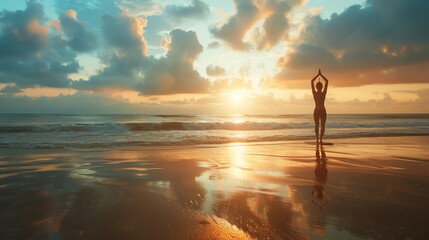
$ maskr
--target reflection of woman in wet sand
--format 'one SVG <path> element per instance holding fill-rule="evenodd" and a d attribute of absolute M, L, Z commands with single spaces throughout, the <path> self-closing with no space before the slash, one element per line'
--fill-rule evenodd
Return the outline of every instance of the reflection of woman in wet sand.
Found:
<path fill-rule="evenodd" d="M 317 145 L 316 150 L 316 160 L 315 177 L 316 183 L 313 187 L 312 194 L 312 202 L 320 207 L 321 211 L 325 205 L 329 203 L 330 200 L 326 192 L 325 187 L 328 172 L 327 168 L 326 159 L 326 155 L 322 147 L 321 146 L 320 151 L 322 156 L 320 156 L 319 150 L 319 145 Z"/>
<path fill-rule="evenodd" d="M 312 92 L 315 103 L 314 115 L 315 129 L 316 137 L 316 141 L 322 143 L 323 135 L 324 137 L 326 119 L 327 117 L 326 110 L 324 104 L 328 86 L 328 79 L 322 74 L 320 68 L 319 71 L 317 75 L 311 80 L 311 84 Z M 320 82 L 320 75 L 324 80 L 325 81 L 324 88 L 322 83 Z M 319 78 L 319 82 L 316 83 L 316 86 L 314 83 L 317 78 L 318 76 Z M 319 137 L 319 121 L 321 126 L 320 129 L 320 140 Z"/>

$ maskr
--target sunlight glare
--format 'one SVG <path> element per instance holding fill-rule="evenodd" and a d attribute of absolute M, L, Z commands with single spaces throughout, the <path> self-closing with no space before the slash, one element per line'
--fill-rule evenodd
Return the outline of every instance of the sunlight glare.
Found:
<path fill-rule="evenodd" d="M 235 90 L 230 92 L 230 101 L 232 105 L 236 107 L 239 106 L 243 105 L 244 101 L 246 97 L 246 92 L 243 90 Z"/>
<path fill-rule="evenodd" d="M 231 148 L 232 152 L 233 159 L 232 160 L 232 164 L 231 164 L 234 177 L 241 179 L 245 176 L 246 172 L 244 169 L 245 167 L 245 158 L 244 153 L 245 155 L 245 149 L 243 145 L 239 143 L 233 143 L 233 148 Z"/>

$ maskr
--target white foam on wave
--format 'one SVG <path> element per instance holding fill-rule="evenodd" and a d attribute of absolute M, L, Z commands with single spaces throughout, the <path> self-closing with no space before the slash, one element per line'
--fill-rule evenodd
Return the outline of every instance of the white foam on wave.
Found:
<path fill-rule="evenodd" d="M 293 116 L 286 115 L 274 116 L 256 116 L 235 118 L 230 116 L 226 117 L 212 116 L 129 116 L 61 116 L 61 122 L 58 118 L 50 121 L 47 116 L 37 116 L 37 122 L 20 119 L 6 122 L 0 119 L 0 148 L 41 148 L 46 149 L 69 148 L 81 149 L 106 148 L 114 146 L 149 146 L 219 144 L 234 142 L 266 142 L 285 141 L 302 139 L 303 140 L 314 139 L 314 124 L 311 115 Z M 329 116 L 326 133 L 327 138 L 340 138 L 382 136 L 429 135 L 429 115 L 374 116 L 362 115 L 335 115 Z"/>
<path fill-rule="evenodd" d="M 315 124 L 311 121 L 297 122 L 253 122 L 247 121 L 242 123 L 228 122 L 165 122 L 155 123 L 151 122 L 139 123 L 108 123 L 86 124 L 45 125 L 27 126 L 0 126 L 0 133 L 13 133 L 36 132 L 93 132 L 116 131 L 193 131 L 216 130 L 229 130 L 246 131 L 269 130 L 313 128 Z M 327 128 L 384 128 L 388 127 L 392 128 L 397 127 L 429 127 L 429 121 L 387 121 L 365 122 L 336 121 L 327 123 Z"/>

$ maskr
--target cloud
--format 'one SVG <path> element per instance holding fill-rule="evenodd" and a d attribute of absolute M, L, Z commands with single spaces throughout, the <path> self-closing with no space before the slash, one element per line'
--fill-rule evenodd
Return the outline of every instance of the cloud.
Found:
<path fill-rule="evenodd" d="M 200 0 L 193 0 L 189 5 L 180 5 L 164 3 L 162 4 L 152 0 L 116 0 L 119 8 L 130 13 L 132 16 L 141 17 L 145 17 L 147 20 L 147 26 L 145 29 L 145 38 L 149 45 L 150 45 L 151 53 L 156 54 L 163 53 L 158 48 L 160 43 L 172 29 L 180 28 L 182 20 L 189 19 L 199 19 L 206 18 L 210 13 L 210 9 L 207 4 Z M 163 9 L 161 5 L 166 5 Z"/>
<path fill-rule="evenodd" d="M 202 114 L 213 113 L 232 114 L 237 113 L 237 107 L 231 107 L 230 95 L 219 92 L 195 96 L 171 98 L 157 97 L 145 98 L 145 102 L 133 103 L 122 97 L 113 97 L 108 93 L 84 91 L 79 91 L 70 95 L 59 95 L 55 97 L 29 97 L 0 92 L 0 112 L 7 113 L 29 112 L 48 113 L 59 113 L 100 114 L 145 112 L 151 114 Z M 355 100 L 340 101 L 330 98 L 326 102 L 328 114 L 339 113 L 408 113 L 429 112 L 429 88 L 410 92 L 416 95 L 416 100 L 398 101 L 388 93 L 384 93 L 381 98 L 364 100 L 354 99 Z M 289 94 L 287 98 L 280 98 L 269 92 L 253 92 L 245 95 L 244 104 L 238 108 L 242 114 L 276 114 L 286 112 L 300 114 L 310 113 L 314 108 L 314 102 L 310 94 L 301 95 Z"/>
<path fill-rule="evenodd" d="M 123 10 L 120 8 L 122 0 L 64 0 L 60 1 L 53 1 L 53 4 L 59 16 L 65 11 L 72 10 L 76 11 L 79 15 L 79 19 L 84 22 L 92 24 L 90 26 L 94 31 L 99 32 L 103 19 L 102 21 L 103 16 L 107 13 L 111 15 L 115 15 L 120 14 Z"/>
<path fill-rule="evenodd" d="M 234 0 L 237 12 L 233 16 L 228 19 L 226 23 L 219 27 L 211 29 L 212 34 L 216 37 L 225 41 L 232 49 L 244 51 L 248 50 L 256 44 L 259 50 L 269 49 L 276 45 L 286 34 L 289 27 L 289 22 L 287 15 L 291 10 L 302 2 L 301 0 L 266 0 L 264 1 Z M 245 42 L 246 34 L 258 24 L 257 23 L 262 21 L 263 25 L 255 29 L 252 36 L 253 42 L 249 41 Z"/>
<path fill-rule="evenodd" d="M 416 102 L 418 103 L 425 104 L 429 104 L 429 88 L 425 88 L 427 89 L 413 90 L 406 90 L 396 91 L 399 92 L 411 94 L 415 94 L 417 97 Z M 423 110 L 428 111 L 429 107 L 429 105 L 427 105 L 426 109 L 420 109 Z"/>
<path fill-rule="evenodd" d="M 248 50 L 250 47 L 250 43 L 243 42 L 243 39 L 248 30 L 253 26 L 260 17 L 260 13 L 258 8 L 252 1 L 244 0 L 234 0 L 236 8 L 236 14 L 229 18 L 225 24 L 218 28 L 212 28 L 211 31 L 214 36 L 225 41 L 228 45 L 234 49 L 239 50 Z"/>
<path fill-rule="evenodd" d="M 226 71 L 225 68 L 218 66 L 209 65 L 208 67 L 207 65 L 206 71 L 207 75 L 212 76 L 221 76 L 225 75 Z"/>
<path fill-rule="evenodd" d="M 138 89 L 142 94 L 147 95 L 186 93 L 194 93 L 207 92 L 209 85 L 209 81 L 201 77 L 197 71 L 193 68 L 193 63 L 203 50 L 202 46 L 199 42 L 196 33 L 192 31 L 185 31 L 178 29 L 176 29 L 170 32 L 170 48 L 166 56 L 159 59 L 152 59 L 152 64 L 148 71 L 144 73 L 145 76 L 143 81 L 139 84 Z"/>
<path fill-rule="evenodd" d="M 120 9 L 129 11 L 132 15 L 137 16 L 146 17 L 156 15 L 160 15 L 162 12 L 162 7 L 157 3 L 152 0 L 123 0 L 118 2 L 117 4 Z"/>
<path fill-rule="evenodd" d="M 92 50 L 96 48 L 98 43 L 97 40 L 96 35 L 90 31 L 88 29 L 86 25 L 77 19 L 77 12 L 73 10 L 68 10 L 63 13 L 59 18 L 61 26 L 61 28 L 64 32 L 68 38 L 67 42 L 70 47 L 77 52 L 87 52 Z"/>
<path fill-rule="evenodd" d="M 287 36 L 287 31 L 290 27 L 290 24 L 287 15 L 295 6 L 299 5 L 303 1 L 297 0 L 284 1 L 272 0 L 267 0 L 265 5 L 263 8 L 264 13 L 268 15 L 262 27 L 259 28 L 255 33 L 256 42 L 258 46 L 258 49 L 269 49 L 274 46 L 283 38 Z"/>
<path fill-rule="evenodd" d="M 102 59 L 106 67 L 97 74 L 93 76 L 88 80 L 82 80 L 74 82 L 72 86 L 78 89 L 96 90 L 106 88 L 129 89 L 134 89 L 141 77 L 139 77 L 143 65 L 147 58 L 145 54 L 147 50 L 147 46 L 144 37 L 144 28 L 146 25 L 146 20 L 143 18 L 132 16 L 125 11 L 117 16 L 106 14 L 103 18 L 102 30 L 104 39 L 108 46 L 112 48 L 113 52 L 109 54 L 105 52 Z"/>
<path fill-rule="evenodd" d="M 0 90 L 0 93 L 7 94 L 13 94 L 17 93 L 22 92 L 22 88 L 21 90 L 18 86 L 14 85 L 9 85 L 5 87 Z"/>
<path fill-rule="evenodd" d="M 112 48 L 113 52 L 102 59 L 106 67 L 97 74 L 91 77 L 88 81 L 82 80 L 74 82 L 72 86 L 78 89 L 94 90 L 103 89 L 113 89 L 117 91 L 128 90 L 136 90 L 145 95 L 157 95 L 183 93 L 189 93 L 206 92 L 209 86 L 208 80 L 201 77 L 197 71 L 193 68 L 193 63 L 203 50 L 203 48 L 199 42 L 196 33 L 192 31 L 187 32 L 177 29 L 170 32 L 169 49 L 165 57 L 155 58 L 146 54 L 147 50 L 146 41 L 144 37 L 144 29 L 147 21 L 143 18 L 132 16 L 126 12 L 118 16 L 105 15 L 103 19 L 103 28 L 104 38 L 108 45 Z"/>
<path fill-rule="evenodd" d="M 78 89 L 95 90 L 109 89 L 115 91 L 136 90 L 145 95 L 164 94 L 206 92 L 210 83 L 205 79 L 193 68 L 193 62 L 202 51 L 202 47 L 193 31 L 182 34 L 180 30 L 171 31 L 171 38 L 170 49 L 165 57 L 156 58 L 148 55 L 148 51 L 146 35 L 146 30 L 150 27 L 148 35 L 152 42 L 157 44 L 161 41 L 159 31 L 171 27 L 162 16 L 149 16 L 148 20 L 139 16 L 137 12 L 127 8 L 131 5 L 143 3 L 153 4 L 153 1 L 141 0 L 123 1 L 117 6 L 125 10 L 121 13 L 114 12 L 102 16 L 101 29 L 101 38 L 108 48 L 101 49 L 99 56 L 104 68 L 87 80 L 74 81 L 71 86 Z M 170 6 L 178 18 L 182 14 L 201 9 L 205 12 L 209 9 L 204 3 L 203 10 L 201 2 L 195 1 L 191 7 Z M 84 13 L 89 9 L 105 6 L 101 2 L 95 0 L 80 4 Z"/>
<path fill-rule="evenodd" d="M 423 67 L 429 62 L 429 32 L 425 30 L 429 24 L 429 20 L 424 9 L 429 8 L 429 2 L 422 0 L 405 1 L 399 0 L 392 0 L 387 4 L 380 0 L 368 0 L 366 6 L 354 5 L 339 14 L 334 14 L 328 19 L 322 19 L 319 15 L 306 17 L 305 26 L 295 46 L 279 63 L 284 66 L 282 72 L 276 78 L 292 80 L 297 79 L 309 78 L 308 69 L 316 71 L 320 67 L 334 74 L 341 79 L 340 85 L 354 86 L 358 85 L 389 82 L 393 83 L 428 82 L 420 77 L 429 74 L 429 70 Z M 373 77 L 357 78 L 361 75 L 372 73 Z M 383 74 L 388 75 L 391 79 L 375 77 Z M 420 72 L 413 73 L 407 70 L 419 68 Z M 387 73 L 396 71 L 396 76 Z M 411 75 L 405 75 L 400 69 L 405 71 Z M 397 76 L 401 76 L 399 80 Z"/>
<path fill-rule="evenodd" d="M 212 49 L 219 48 L 220 47 L 220 43 L 216 41 L 212 41 L 214 42 L 209 43 L 207 47 Z"/>
<path fill-rule="evenodd" d="M 0 93 L 0 113 L 42 113 L 87 114 L 130 114 L 138 112 L 143 112 L 151 114 L 163 114 L 204 113 L 207 109 L 207 104 L 197 104 L 194 98 L 185 100 L 166 100 L 162 101 L 157 98 L 148 99 L 148 102 L 135 103 L 131 103 L 123 97 L 113 97 L 109 94 L 104 94 L 100 92 L 91 92 L 82 90 L 70 95 L 59 95 L 55 97 L 39 97 L 35 98 L 4 93 Z"/>
<path fill-rule="evenodd" d="M 136 51 L 145 53 L 147 50 L 146 42 L 143 35 L 147 22 L 147 20 L 143 18 L 131 16 L 126 10 L 120 16 L 114 16 L 107 14 L 103 16 L 103 22 L 102 27 L 104 36 L 107 43 L 121 51 Z"/>
<path fill-rule="evenodd" d="M 80 66 L 76 59 L 77 55 L 75 51 L 69 47 L 68 41 L 64 39 L 54 28 L 49 28 L 49 24 L 46 20 L 42 5 L 34 1 L 28 1 L 26 9 L 12 12 L 8 11 L 4 11 L 0 13 L 0 53 L 0 82 L 5 83 L 13 83 L 22 88 L 38 86 L 59 87 L 68 87 L 70 83 L 67 75 L 79 72 Z"/>
<path fill-rule="evenodd" d="M 167 5 L 165 8 L 165 14 L 169 17 L 180 20 L 180 19 L 187 18 L 203 18 L 208 16 L 210 12 L 210 10 L 209 6 L 205 3 L 199 0 L 192 0 L 192 4 L 190 5 L 185 6 L 179 5 Z"/>
<path fill-rule="evenodd" d="M 165 15 L 156 15 L 154 16 L 150 16 L 147 18 L 148 22 L 146 29 L 145 36 L 146 39 L 149 44 L 154 47 L 158 47 L 160 42 L 165 36 L 165 34 L 170 32 L 172 28 L 173 29 L 174 29 L 173 24 Z"/>
<path fill-rule="evenodd" d="M 11 57 L 23 57 L 35 55 L 45 49 L 48 43 L 49 28 L 43 25 L 44 15 L 43 6 L 35 1 L 28 1 L 26 10 L 20 10 L 13 12 L 5 10 L 0 13 L 0 22 L 1 26 L 0 37 L 0 58 Z"/>
<path fill-rule="evenodd" d="M 426 104 L 426 109 L 421 109 L 421 110 L 426 112 L 427 110 L 428 112 L 429 100 L 429 89 L 423 89 L 418 92 L 417 93 L 418 98 L 417 101 L 419 103 Z"/>
<path fill-rule="evenodd" d="M 221 92 L 227 90 L 235 90 L 252 89 L 252 82 L 249 80 L 238 78 L 225 78 L 223 79 L 217 79 L 213 81 L 210 89 L 215 92 L 219 91 Z"/>
<path fill-rule="evenodd" d="M 428 93 L 427 89 L 423 89 L 423 90 L 415 92 L 417 98 L 414 100 L 403 101 L 399 101 L 393 98 L 390 93 L 383 93 L 383 97 L 379 99 L 375 99 L 361 100 L 358 97 L 353 100 L 345 101 L 338 101 L 334 99 L 330 99 L 328 104 L 330 109 L 334 109 L 336 113 L 337 112 L 358 113 L 370 113 L 374 114 L 387 113 L 425 113 L 429 111 L 428 104 Z"/>
<path fill-rule="evenodd" d="M 35 111 L 43 113 L 89 113 L 105 113 L 114 112 L 118 113 L 131 112 L 137 110 L 135 106 L 125 101 L 111 98 L 101 94 L 85 92 L 80 91 L 72 95 L 61 95 L 54 97 L 43 97 L 33 98 L 25 96 L 16 96 L 9 94 L 0 94 L 0 108 L 2 112 L 16 113 L 29 112 L 33 112 Z"/>

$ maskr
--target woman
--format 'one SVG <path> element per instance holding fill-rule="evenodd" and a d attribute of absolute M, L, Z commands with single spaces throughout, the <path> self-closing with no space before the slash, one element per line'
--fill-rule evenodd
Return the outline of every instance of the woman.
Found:
<path fill-rule="evenodd" d="M 328 85 L 328 79 L 322 74 L 320 68 L 319 71 L 317 75 L 311 80 L 311 84 L 313 96 L 315 103 L 314 116 L 316 140 L 317 143 L 323 143 L 322 139 L 323 139 L 324 134 L 325 130 L 325 125 L 327 116 L 326 111 L 324 104 L 326 96 Z M 322 77 L 325 82 L 324 86 L 324 88 L 322 83 L 320 82 L 320 76 Z M 320 132 L 320 140 L 319 137 L 319 121 L 321 125 Z M 318 76 L 319 78 L 319 83 L 318 81 L 315 85 L 314 83 Z"/>

